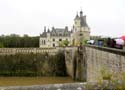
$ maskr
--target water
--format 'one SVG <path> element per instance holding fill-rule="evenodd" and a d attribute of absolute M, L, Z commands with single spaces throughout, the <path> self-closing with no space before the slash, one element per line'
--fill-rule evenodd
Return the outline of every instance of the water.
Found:
<path fill-rule="evenodd" d="M 73 83 L 74 81 L 69 77 L 0 77 L 0 86 L 22 86 L 33 85 L 37 85 L 52 84 L 56 84 L 59 83 L 57 84 L 62 83 Z"/>

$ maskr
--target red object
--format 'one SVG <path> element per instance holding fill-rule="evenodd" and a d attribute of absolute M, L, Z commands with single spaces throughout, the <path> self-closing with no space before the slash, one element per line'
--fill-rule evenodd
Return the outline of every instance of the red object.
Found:
<path fill-rule="evenodd" d="M 125 42 L 125 35 L 120 37 L 122 38 L 120 39 L 123 39 Z"/>

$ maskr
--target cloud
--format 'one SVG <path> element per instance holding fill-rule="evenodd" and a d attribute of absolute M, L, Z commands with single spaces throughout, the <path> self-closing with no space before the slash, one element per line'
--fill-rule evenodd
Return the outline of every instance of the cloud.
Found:
<path fill-rule="evenodd" d="M 125 26 L 124 28 L 125 18 L 125 6 L 123 5 L 125 2 L 124 0 L 0 0 L 0 28 L 1 32 L 0 34 L 6 34 L 15 33 L 22 34 L 39 35 L 39 33 L 42 33 L 44 25 L 51 28 L 52 26 L 59 27 L 65 27 L 67 24 L 70 28 L 72 26 L 74 17 L 75 17 L 77 11 L 80 11 L 80 7 L 82 7 L 83 12 L 87 15 L 87 20 L 89 26 L 90 26 L 92 33 L 90 34 L 95 35 L 100 35 L 119 36 L 122 34 L 124 34 Z"/>

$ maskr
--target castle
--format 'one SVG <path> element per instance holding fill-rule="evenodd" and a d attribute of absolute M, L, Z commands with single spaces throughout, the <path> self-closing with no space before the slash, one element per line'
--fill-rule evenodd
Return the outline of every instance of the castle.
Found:
<path fill-rule="evenodd" d="M 64 28 L 58 28 L 52 27 L 52 30 L 48 29 L 47 30 L 45 26 L 44 29 L 44 31 L 41 35 L 40 33 L 40 37 L 39 44 L 40 48 L 48 48 L 60 46 L 64 46 L 63 43 L 65 41 L 69 42 L 68 43 L 68 46 L 79 46 L 81 42 L 82 43 L 85 42 L 85 41 L 90 39 L 90 29 L 86 21 L 86 16 L 82 14 L 84 13 L 81 11 L 80 10 L 80 15 L 78 15 L 78 12 L 74 20 L 74 24 L 71 30 L 70 29 L 69 31 L 67 26 Z"/>

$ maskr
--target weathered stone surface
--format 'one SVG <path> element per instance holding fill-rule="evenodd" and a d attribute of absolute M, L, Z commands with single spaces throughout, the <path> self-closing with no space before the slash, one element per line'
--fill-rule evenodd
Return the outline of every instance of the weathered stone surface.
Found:
<path fill-rule="evenodd" d="M 83 80 L 81 81 L 87 80 L 87 82 L 97 82 L 98 80 L 103 78 L 102 71 L 106 70 L 108 72 L 112 74 L 114 74 L 118 73 L 122 71 L 123 72 L 125 72 L 125 51 L 117 49 L 103 47 L 91 46 L 82 46 L 84 47 L 80 49 L 80 52 L 78 52 L 78 49 L 76 49 L 70 48 L 70 50 L 66 49 L 70 55 L 66 53 L 65 54 L 66 59 L 65 57 L 65 59 L 67 63 L 70 59 L 70 62 L 65 66 L 67 66 L 67 70 L 70 71 L 69 75 L 73 77 L 77 80 Z M 73 63 L 75 60 L 75 64 Z M 72 74 L 73 72 L 73 76 Z M 86 76 L 86 80 L 85 78 Z"/>
<path fill-rule="evenodd" d="M 0 48 L 0 55 L 7 55 L 21 53 L 45 53 L 46 52 L 53 55 L 56 55 L 54 54 L 58 52 L 58 48 Z M 60 47 L 60 49 L 61 49 L 61 48 Z"/>
<path fill-rule="evenodd" d="M 45 85 L 41 85 L 27 86 L 14 86 L 4 87 L 0 87 L 0 90 L 85 90 L 85 83 L 68 83 L 66 84 L 55 84 Z"/>

